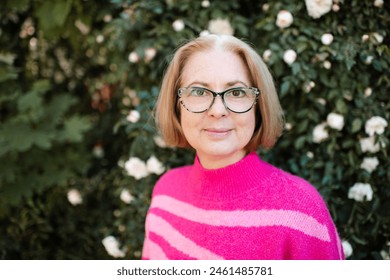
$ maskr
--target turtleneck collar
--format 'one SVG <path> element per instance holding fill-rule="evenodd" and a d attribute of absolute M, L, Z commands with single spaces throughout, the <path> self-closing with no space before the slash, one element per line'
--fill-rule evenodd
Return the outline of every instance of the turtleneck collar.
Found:
<path fill-rule="evenodd" d="M 235 163 L 219 169 L 205 169 L 201 164 L 198 157 L 195 158 L 195 162 L 191 169 L 188 180 L 188 194 L 203 200 L 231 200 L 242 196 L 246 193 L 254 188 L 258 187 L 259 182 L 267 177 L 266 175 L 271 172 L 272 166 L 262 161 L 255 152 L 252 152 L 239 161 Z M 254 185 L 254 181 L 258 182 Z"/>

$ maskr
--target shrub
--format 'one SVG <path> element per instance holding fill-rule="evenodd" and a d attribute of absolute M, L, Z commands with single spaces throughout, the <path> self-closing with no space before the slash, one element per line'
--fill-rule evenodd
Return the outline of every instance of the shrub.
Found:
<path fill-rule="evenodd" d="M 163 73 L 176 47 L 184 41 L 205 32 L 227 32 L 249 41 L 267 63 L 274 76 L 287 123 L 285 131 L 274 149 L 257 152 L 269 162 L 306 179 L 316 186 L 327 202 L 342 239 L 353 247 L 351 259 L 389 259 L 390 195 L 390 167 L 388 158 L 390 106 L 388 95 L 390 59 L 388 28 L 389 6 L 381 1 L 323 1 L 324 9 L 313 9 L 309 1 L 197 1 L 153 0 L 149 1 L 119 0 L 94 3 L 64 0 L 40 2 L 25 0 L 5 2 L 0 13 L 0 114 L 0 181 L 1 229 L 0 258 L 47 259 L 101 259 L 115 257 L 137 259 L 141 255 L 145 217 L 154 183 L 164 170 L 193 162 L 194 151 L 166 148 L 154 127 L 152 112 Z M 115 237 L 112 249 L 101 241 L 107 236 Z"/>

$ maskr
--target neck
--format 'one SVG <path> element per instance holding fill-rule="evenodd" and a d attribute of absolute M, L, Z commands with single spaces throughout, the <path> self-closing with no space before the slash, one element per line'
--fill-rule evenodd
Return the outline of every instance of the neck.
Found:
<path fill-rule="evenodd" d="M 197 153 L 200 162 L 202 166 L 206 169 L 217 169 L 225 167 L 233 164 L 237 162 L 238 162 L 245 157 L 246 153 L 243 149 L 232 154 L 220 156 L 221 155 L 206 155 L 199 153 Z"/>

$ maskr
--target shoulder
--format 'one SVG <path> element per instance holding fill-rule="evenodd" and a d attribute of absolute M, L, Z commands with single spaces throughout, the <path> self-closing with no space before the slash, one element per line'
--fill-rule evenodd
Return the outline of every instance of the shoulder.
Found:
<path fill-rule="evenodd" d="M 326 203 L 318 189 L 305 179 L 285 171 L 276 167 L 274 167 L 273 171 L 270 175 L 270 180 L 275 191 L 276 195 L 280 201 L 285 204 L 286 207 L 293 208 L 298 208 L 297 210 L 304 212 L 311 212 L 312 215 L 323 212 L 327 213 L 328 211 Z"/>

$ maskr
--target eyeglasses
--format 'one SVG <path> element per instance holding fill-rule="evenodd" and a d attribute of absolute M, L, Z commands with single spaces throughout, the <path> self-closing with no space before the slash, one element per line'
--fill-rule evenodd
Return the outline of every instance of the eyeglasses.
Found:
<path fill-rule="evenodd" d="M 222 92 L 215 92 L 211 90 L 205 88 L 199 87 L 183 87 L 178 90 L 178 95 L 180 99 L 180 103 L 189 111 L 193 113 L 201 113 L 207 111 L 213 104 L 215 100 L 216 96 L 221 96 L 224 106 L 229 110 L 235 113 L 243 113 L 247 112 L 252 108 L 261 92 L 257 88 L 251 87 L 239 87 L 228 89 Z"/>

